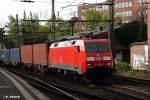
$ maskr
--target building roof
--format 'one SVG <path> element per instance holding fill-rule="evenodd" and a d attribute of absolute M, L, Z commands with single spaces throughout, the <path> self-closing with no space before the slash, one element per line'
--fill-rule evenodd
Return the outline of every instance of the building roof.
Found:
<path fill-rule="evenodd" d="M 87 31 L 76 33 L 74 34 L 77 35 L 91 35 L 92 34 L 93 35 L 104 34 L 108 32 L 108 30 L 106 30 L 100 31 L 96 30 L 94 31 Z M 114 27 L 114 29 L 117 29 L 121 27 L 122 26 L 116 26 L 118 27 Z"/>
<path fill-rule="evenodd" d="M 59 41 L 70 40 L 75 39 L 79 39 L 81 37 L 78 35 L 74 36 L 66 35 L 68 36 L 64 36 L 57 39 L 57 41 Z"/>
<path fill-rule="evenodd" d="M 75 33 L 75 35 L 88 35 L 94 33 L 91 31 L 85 31 L 83 32 Z"/>
<path fill-rule="evenodd" d="M 143 42 L 139 42 L 131 43 L 130 46 L 137 45 L 147 45 L 149 43 L 146 41 L 141 41 Z"/>

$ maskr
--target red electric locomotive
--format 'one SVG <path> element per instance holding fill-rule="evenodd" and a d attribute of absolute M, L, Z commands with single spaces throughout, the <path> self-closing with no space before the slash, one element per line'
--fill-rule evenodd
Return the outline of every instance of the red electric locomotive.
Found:
<path fill-rule="evenodd" d="M 49 52 L 49 68 L 61 70 L 66 73 L 67 72 L 75 72 L 81 75 L 85 74 L 90 70 L 100 70 L 102 69 L 106 71 L 112 70 L 113 62 L 112 54 L 110 46 L 110 42 L 106 39 L 98 39 L 96 40 L 71 40 L 60 42 L 55 43 L 51 44 Z"/>

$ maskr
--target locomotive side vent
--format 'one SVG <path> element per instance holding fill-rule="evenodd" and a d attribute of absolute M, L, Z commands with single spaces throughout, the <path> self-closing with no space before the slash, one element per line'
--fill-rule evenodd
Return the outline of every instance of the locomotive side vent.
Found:
<path fill-rule="evenodd" d="M 76 42 L 77 41 L 74 41 L 70 44 L 74 45 Z"/>
<path fill-rule="evenodd" d="M 56 43 L 55 42 L 54 47 L 57 47 L 58 45 L 58 43 Z"/>

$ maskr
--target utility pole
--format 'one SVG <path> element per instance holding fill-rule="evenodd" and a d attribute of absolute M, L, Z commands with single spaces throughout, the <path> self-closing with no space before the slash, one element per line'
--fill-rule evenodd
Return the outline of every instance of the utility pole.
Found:
<path fill-rule="evenodd" d="M 71 23 L 70 21 L 71 25 L 71 36 L 75 35 L 74 34 L 74 26 L 77 21 L 75 14 L 74 12 L 74 17 L 71 18 Z"/>
<path fill-rule="evenodd" d="M 57 14 L 58 14 L 58 20 L 59 18 L 59 10 Z"/>
<path fill-rule="evenodd" d="M 31 21 L 32 25 L 32 42 L 34 45 L 35 40 L 34 42 L 35 39 L 34 32 L 34 21 Z"/>
<path fill-rule="evenodd" d="M 71 34 L 73 37 L 74 31 L 74 21 L 72 21 L 71 24 Z"/>
<path fill-rule="evenodd" d="M 4 50 L 4 32 L 5 34 L 4 28 L 0 28 L 0 34 L 2 38 L 2 43 L 1 41 L 2 45 L 2 56 L 1 54 L 2 57 L 2 61 L 4 58 L 4 52 L 3 54 Z"/>
<path fill-rule="evenodd" d="M 18 41 L 19 37 L 19 23 L 18 18 L 18 14 L 16 14 L 16 47 L 19 47 L 19 39 Z"/>
<path fill-rule="evenodd" d="M 144 13 L 143 15 L 144 9 L 143 4 L 144 4 L 143 0 L 141 0 L 140 9 L 140 29 L 139 34 L 137 38 L 138 41 L 141 41 L 142 38 L 141 37 L 143 33 L 143 29 L 144 17 Z"/>
<path fill-rule="evenodd" d="M 52 0 L 52 28 L 53 38 L 54 43 L 55 41 L 55 11 L 54 0 Z"/>
<path fill-rule="evenodd" d="M 115 60 L 116 56 L 115 51 L 115 45 L 116 47 L 115 42 L 114 28 L 114 0 L 108 0 L 109 4 L 110 4 L 109 7 L 109 21 L 110 19 L 109 24 L 110 28 L 109 26 L 110 29 L 108 30 L 109 32 L 108 33 L 109 35 L 107 36 L 111 36 L 109 38 L 111 41 L 111 45 L 113 58 L 114 70 L 115 68 Z"/>
<path fill-rule="evenodd" d="M 55 11 L 54 0 L 52 0 L 52 17 L 51 15 L 52 19 L 52 29 L 53 37 L 53 41 L 55 41 Z M 21 0 L 21 2 L 23 2 L 34 3 L 36 1 L 30 0 Z"/>

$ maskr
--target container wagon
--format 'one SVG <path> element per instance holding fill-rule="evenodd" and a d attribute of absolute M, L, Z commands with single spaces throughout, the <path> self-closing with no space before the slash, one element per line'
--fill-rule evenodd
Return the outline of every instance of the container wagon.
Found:
<path fill-rule="evenodd" d="M 38 70 L 45 69 L 49 68 L 48 67 L 48 52 L 49 54 L 48 49 L 48 44 L 46 43 L 42 43 L 38 44 L 34 44 L 32 45 L 33 47 L 33 61 L 34 67 L 38 68 Z"/>
<path fill-rule="evenodd" d="M 21 63 L 29 67 L 31 67 L 33 62 L 33 56 L 32 58 L 33 52 L 32 47 L 33 49 L 32 45 L 24 45 L 20 47 L 21 57 Z"/>
<path fill-rule="evenodd" d="M 9 61 L 11 64 L 15 66 L 15 65 L 20 64 L 20 59 L 21 61 L 20 56 L 20 49 L 18 48 L 12 48 L 10 49 L 9 50 L 10 57 Z"/>
<path fill-rule="evenodd" d="M 4 49 L 2 50 L 1 51 L 1 59 L 4 63 L 5 64 L 9 64 L 10 58 L 10 54 L 9 49 Z"/>

